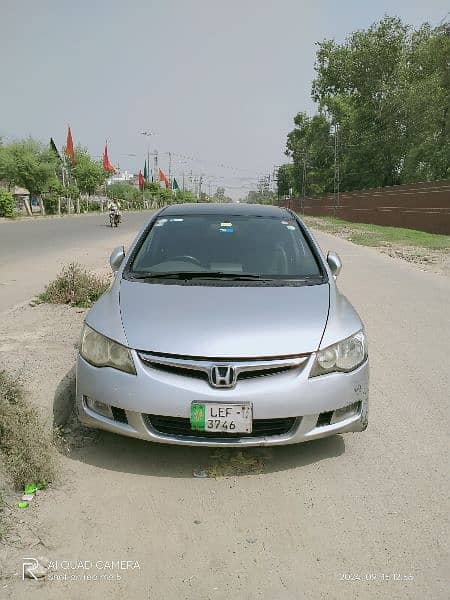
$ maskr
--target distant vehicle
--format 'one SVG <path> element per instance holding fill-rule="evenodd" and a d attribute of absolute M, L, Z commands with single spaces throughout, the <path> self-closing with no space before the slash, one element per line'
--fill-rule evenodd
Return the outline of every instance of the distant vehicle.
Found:
<path fill-rule="evenodd" d="M 119 212 L 117 208 L 111 208 L 110 211 L 109 215 L 110 221 L 110 226 L 113 227 L 117 227 L 120 222 L 120 216 Z"/>
<path fill-rule="evenodd" d="M 77 367 L 77 409 L 80 421 L 88 426 L 160 443 L 215 446 L 251 446 L 293 444 L 345 432 L 363 431 L 367 427 L 369 370 L 367 346 L 363 325 L 355 309 L 337 288 L 335 281 L 342 267 L 338 255 L 330 251 L 326 258 L 301 220 L 289 209 L 251 204 L 198 204 L 171 205 L 157 212 L 134 241 L 126 256 L 122 246 L 112 252 L 109 264 L 116 273 L 113 285 L 88 312 L 83 328 Z"/>

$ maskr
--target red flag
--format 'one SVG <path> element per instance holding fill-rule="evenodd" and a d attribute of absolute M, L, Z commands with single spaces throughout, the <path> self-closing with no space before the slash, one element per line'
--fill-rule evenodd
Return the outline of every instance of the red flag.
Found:
<path fill-rule="evenodd" d="M 73 143 L 72 135 L 70 126 L 68 126 L 68 130 L 66 144 L 65 152 L 66 156 L 70 157 L 73 165 L 76 161 L 75 157 L 75 153 Z"/>
<path fill-rule="evenodd" d="M 141 171 L 141 170 L 139 171 L 138 182 L 139 188 L 142 189 L 144 185 L 144 177 Z"/>
<path fill-rule="evenodd" d="M 115 167 L 110 163 L 108 155 L 107 144 L 105 144 L 105 147 L 103 157 L 103 166 L 104 170 L 111 173 L 115 173 L 116 171 Z"/>
<path fill-rule="evenodd" d="M 165 184 L 165 186 L 168 190 L 171 186 L 170 185 L 170 182 L 168 178 L 160 168 L 159 171 L 159 181 L 163 181 Z"/>

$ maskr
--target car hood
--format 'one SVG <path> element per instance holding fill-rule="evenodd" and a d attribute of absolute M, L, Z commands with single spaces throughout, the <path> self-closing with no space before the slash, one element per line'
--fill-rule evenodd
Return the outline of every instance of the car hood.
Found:
<path fill-rule="evenodd" d="M 219 358 L 264 357 L 303 354 L 317 350 L 326 325 L 329 307 L 329 285 L 267 287 L 255 286 L 229 286 L 180 285 L 122 281 L 120 287 L 120 307 L 122 321 L 128 345 L 136 350 L 189 356 Z"/>

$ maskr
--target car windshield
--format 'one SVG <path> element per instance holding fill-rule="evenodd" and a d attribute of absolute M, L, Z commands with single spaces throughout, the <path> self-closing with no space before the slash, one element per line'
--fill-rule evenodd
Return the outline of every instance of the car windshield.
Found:
<path fill-rule="evenodd" d="M 219 277 L 224 278 L 297 279 L 312 278 L 322 275 L 319 266 L 301 229 L 295 219 L 290 218 L 251 216 L 224 216 L 215 215 L 189 215 L 160 217 L 156 221 L 141 244 L 132 264 L 130 275 L 138 277 L 173 277 L 177 275 L 204 278 Z"/>

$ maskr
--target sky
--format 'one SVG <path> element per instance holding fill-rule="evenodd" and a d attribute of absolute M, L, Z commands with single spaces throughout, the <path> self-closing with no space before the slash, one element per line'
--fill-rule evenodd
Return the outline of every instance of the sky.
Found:
<path fill-rule="evenodd" d="M 203 176 L 203 190 L 214 192 L 217 186 L 224 186 L 228 195 L 238 199 L 255 187 L 256 180 L 287 160 L 284 154 L 287 133 L 293 128 L 293 118 L 300 110 L 314 114 L 315 108 L 310 96 L 317 42 L 327 38 L 342 41 L 354 30 L 366 28 L 386 14 L 400 16 L 404 22 L 417 26 L 426 21 L 436 26 L 448 13 L 448 0 L 396 0 L 372 2 L 361 0 L 127 0 L 0 0 L 0 136 L 10 140 L 30 135 L 46 142 L 52 136 L 59 148 L 65 143 L 67 124 L 71 125 L 75 144 L 86 146 L 93 156 L 100 157 L 107 139 L 111 163 L 136 173 L 143 165 L 148 151 L 158 150 L 160 166 L 167 171 L 171 152 L 171 173 L 180 181 L 183 175 Z M 151 136 L 141 135 L 142 130 L 152 132 Z"/>

